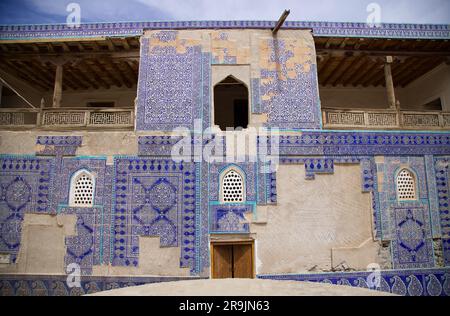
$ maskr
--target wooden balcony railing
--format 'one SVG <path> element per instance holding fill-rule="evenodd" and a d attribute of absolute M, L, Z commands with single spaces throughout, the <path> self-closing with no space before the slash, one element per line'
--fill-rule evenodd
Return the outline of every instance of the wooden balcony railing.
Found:
<path fill-rule="evenodd" d="M 72 128 L 89 129 L 103 128 L 110 129 L 126 129 L 134 127 L 134 108 L 54 108 L 32 109 L 14 109 L 0 109 L 0 128 L 31 128 L 54 129 Z"/>
<path fill-rule="evenodd" d="M 404 111 L 382 110 L 351 110 L 331 108 L 323 108 L 322 113 L 324 128 L 335 129 L 400 129 L 423 130 L 450 130 L 450 113 L 441 112 L 417 111 Z"/>

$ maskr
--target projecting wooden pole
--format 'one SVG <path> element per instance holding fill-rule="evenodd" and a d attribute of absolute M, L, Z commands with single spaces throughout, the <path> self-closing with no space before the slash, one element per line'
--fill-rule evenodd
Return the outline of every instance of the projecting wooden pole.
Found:
<path fill-rule="evenodd" d="M 272 34 L 275 35 L 282 26 L 284 23 L 286 19 L 290 13 L 290 10 L 285 10 L 279 19 L 276 25 L 272 30 Z"/>
<path fill-rule="evenodd" d="M 59 108 L 61 104 L 62 94 L 62 90 L 63 70 L 63 65 L 61 64 L 57 64 L 56 67 L 55 82 L 54 86 L 53 101 L 52 107 L 55 108 Z"/>
<path fill-rule="evenodd" d="M 388 102 L 389 107 L 393 109 L 396 109 L 396 100 L 394 86 L 391 65 L 393 61 L 393 57 L 391 56 L 386 56 L 385 64 L 384 67 L 385 75 L 386 87 Z"/>

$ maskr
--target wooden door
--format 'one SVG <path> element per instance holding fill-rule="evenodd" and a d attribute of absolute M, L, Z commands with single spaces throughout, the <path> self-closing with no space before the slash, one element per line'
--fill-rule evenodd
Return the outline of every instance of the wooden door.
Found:
<path fill-rule="evenodd" d="M 220 244 L 212 244 L 212 278 L 254 278 L 253 257 L 253 243 L 246 243 L 232 244 L 228 243 Z"/>
<path fill-rule="evenodd" d="M 233 245 L 233 278 L 253 278 L 253 267 L 252 244 L 243 244 L 241 245 Z"/>
<path fill-rule="evenodd" d="M 213 247 L 213 261 L 212 259 L 213 267 L 213 278 L 233 278 L 233 272 L 232 270 L 233 266 L 233 245 L 218 245 Z"/>

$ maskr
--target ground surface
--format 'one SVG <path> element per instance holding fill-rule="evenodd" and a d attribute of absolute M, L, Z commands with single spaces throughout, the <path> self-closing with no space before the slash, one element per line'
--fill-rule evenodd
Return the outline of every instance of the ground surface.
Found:
<path fill-rule="evenodd" d="M 328 295 L 335 296 L 369 296 L 392 295 L 388 293 L 365 289 L 347 286 L 340 286 L 321 283 L 290 281 L 283 281 L 252 279 L 208 279 L 206 280 L 195 280 L 157 283 L 119 289 L 95 293 L 94 296 L 324 296 Z"/>

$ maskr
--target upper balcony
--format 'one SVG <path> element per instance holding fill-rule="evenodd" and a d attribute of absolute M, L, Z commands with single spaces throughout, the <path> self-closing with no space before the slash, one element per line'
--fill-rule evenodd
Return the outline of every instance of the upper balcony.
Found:
<path fill-rule="evenodd" d="M 448 40 L 402 39 L 348 38 L 316 37 L 315 41 L 318 58 L 318 73 L 323 125 L 325 129 L 361 129 L 374 130 L 378 129 L 395 130 L 450 130 L 450 44 Z"/>
<path fill-rule="evenodd" d="M 125 38 L 109 38 L 67 39 L 54 42 L 49 40 L 31 41 L 24 40 L 16 41 L 0 41 L 0 128 L 5 129 L 81 130 L 85 129 L 134 130 L 134 106 L 136 95 L 139 65 L 139 53 L 140 45 L 138 36 Z"/>

